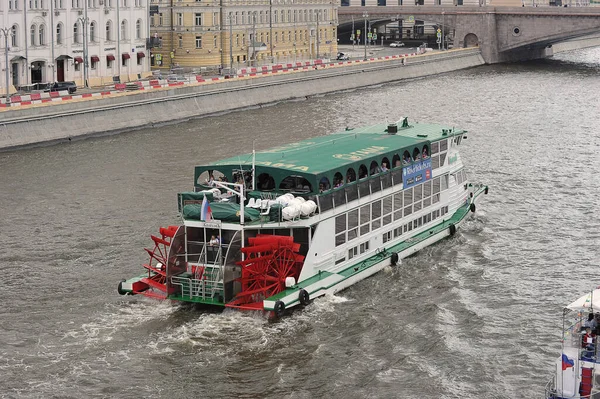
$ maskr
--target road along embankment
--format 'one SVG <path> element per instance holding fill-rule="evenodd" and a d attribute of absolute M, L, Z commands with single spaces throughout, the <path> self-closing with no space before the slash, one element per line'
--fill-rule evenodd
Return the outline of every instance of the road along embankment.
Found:
<path fill-rule="evenodd" d="M 438 74 L 483 65 L 484 61 L 478 49 L 462 49 L 395 59 L 384 59 L 340 65 L 332 64 L 321 69 L 302 70 L 232 79 L 212 84 L 202 84 L 109 96 L 87 101 L 63 102 L 7 110 L 0 113 L 0 150 L 11 149 L 45 143 L 54 143 L 87 136 L 111 134 L 151 125 L 166 123 L 238 109 L 384 83 Z"/>

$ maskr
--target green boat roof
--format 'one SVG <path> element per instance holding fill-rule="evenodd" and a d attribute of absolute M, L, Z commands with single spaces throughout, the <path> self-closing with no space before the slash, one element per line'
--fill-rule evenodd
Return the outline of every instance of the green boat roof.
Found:
<path fill-rule="evenodd" d="M 416 123 L 409 125 L 407 119 L 399 120 L 397 134 L 388 133 L 388 124 L 384 123 L 312 138 L 255 153 L 256 176 L 262 173 L 267 173 L 275 178 L 277 185 L 286 177 L 291 175 L 304 177 L 314 186 L 323 177 L 327 177 L 332 181 L 333 176 L 337 171 L 345 175 L 348 168 L 358 169 L 362 163 L 369 169 L 371 161 L 376 160 L 378 165 L 385 156 L 390 161 L 396 156 L 401 157 L 405 150 L 412 154 L 415 148 L 422 150 L 423 146 L 442 139 L 465 133 L 465 131 L 442 125 Z M 195 170 L 195 183 L 202 184 L 197 180 L 204 171 L 218 170 L 231 178 L 231 174 L 234 170 L 251 169 L 253 154 L 249 153 L 214 162 L 208 165 L 197 166 Z"/>

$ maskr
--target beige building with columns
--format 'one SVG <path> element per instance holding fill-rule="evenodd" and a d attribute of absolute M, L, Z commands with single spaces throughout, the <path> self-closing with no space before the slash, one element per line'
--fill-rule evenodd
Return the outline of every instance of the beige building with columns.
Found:
<path fill-rule="evenodd" d="M 151 66 L 168 68 L 173 67 L 193 68 L 202 67 L 229 67 L 230 63 L 236 68 L 253 65 L 288 62 L 335 56 L 337 52 L 337 3 L 332 0 L 151 0 L 150 34 L 153 39 L 153 47 L 151 57 Z M 153 6 L 158 6 L 158 12 L 152 10 Z"/>

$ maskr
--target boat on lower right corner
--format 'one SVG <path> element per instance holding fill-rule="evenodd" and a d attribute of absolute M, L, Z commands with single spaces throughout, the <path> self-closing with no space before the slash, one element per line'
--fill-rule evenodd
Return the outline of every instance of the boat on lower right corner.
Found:
<path fill-rule="evenodd" d="M 545 386 L 545 399 L 600 399 L 600 348 L 598 344 L 598 335 L 600 331 L 600 286 L 568 305 L 563 309 L 562 346 L 560 356 L 556 359 L 555 370 L 551 379 Z"/>

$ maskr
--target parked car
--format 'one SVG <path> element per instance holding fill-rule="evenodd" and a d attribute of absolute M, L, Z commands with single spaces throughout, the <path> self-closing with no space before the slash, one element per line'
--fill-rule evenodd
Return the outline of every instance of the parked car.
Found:
<path fill-rule="evenodd" d="M 406 45 L 403 42 L 399 41 L 395 41 L 391 43 L 390 42 L 390 47 L 403 47 Z"/>
<path fill-rule="evenodd" d="M 75 93 L 77 88 L 77 85 L 72 81 L 65 81 L 63 82 L 55 82 L 51 84 L 49 84 L 47 88 L 43 91 L 46 92 L 51 92 L 62 91 L 66 90 L 71 94 Z"/>
<path fill-rule="evenodd" d="M 336 59 L 337 60 L 349 60 L 350 58 L 347 54 L 340 52 L 338 52 Z"/>

